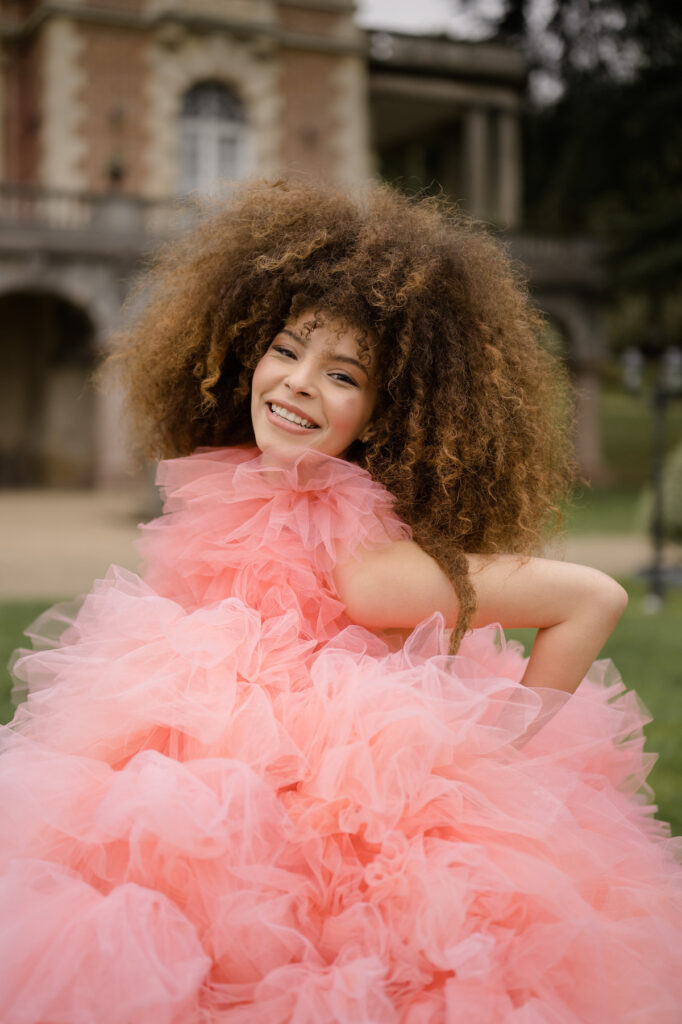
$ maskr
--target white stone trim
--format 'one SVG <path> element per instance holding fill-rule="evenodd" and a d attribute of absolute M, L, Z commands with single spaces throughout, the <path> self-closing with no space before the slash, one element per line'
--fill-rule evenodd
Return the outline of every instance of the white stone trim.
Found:
<path fill-rule="evenodd" d="M 339 183 L 358 184 L 366 182 L 372 175 L 372 164 L 370 150 L 369 97 L 368 75 L 365 61 L 358 56 L 337 57 L 332 77 L 332 86 L 337 96 L 333 108 L 334 135 L 332 142 L 334 153 L 334 177 Z"/>
<path fill-rule="evenodd" d="M 40 181 L 45 187 L 84 190 L 87 185 L 84 161 L 88 144 L 82 132 L 86 114 L 84 101 L 87 91 L 86 71 L 81 60 L 85 47 L 85 42 L 76 25 L 64 17 L 48 20 L 44 27 L 42 38 L 43 51 L 41 156 Z"/>
<path fill-rule="evenodd" d="M 0 125 L 5 125 L 6 121 L 6 82 L 7 60 L 2 41 L 0 39 Z M 0 133 L 0 180 L 4 180 L 5 176 L 6 158 L 6 131 L 3 129 Z"/>
<path fill-rule="evenodd" d="M 432 78 L 426 78 L 413 74 L 382 71 L 371 76 L 371 91 L 373 95 L 399 98 L 408 96 L 411 100 L 432 101 L 446 103 L 451 103 L 455 106 L 484 105 L 494 109 L 519 112 L 522 105 L 522 98 L 520 92 L 494 85 L 480 84 L 450 79 L 445 75 Z"/>
<path fill-rule="evenodd" d="M 221 21 L 239 21 L 249 24 L 272 24 L 275 19 L 274 0 L 171 0 L 147 0 L 145 11 L 148 15 L 178 14 L 217 19 Z"/>

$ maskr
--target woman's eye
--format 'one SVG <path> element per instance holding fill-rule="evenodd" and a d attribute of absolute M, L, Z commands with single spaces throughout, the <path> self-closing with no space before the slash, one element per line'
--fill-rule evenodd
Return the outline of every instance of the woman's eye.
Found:
<path fill-rule="evenodd" d="M 344 383 L 357 387 L 357 382 L 353 378 L 346 374 L 341 372 L 335 372 L 331 374 L 332 378 L 339 380 Z"/>
<path fill-rule="evenodd" d="M 295 353 L 290 349 L 285 346 L 281 345 L 273 345 L 272 347 L 273 351 L 277 352 L 283 355 L 288 357 L 295 358 Z"/>

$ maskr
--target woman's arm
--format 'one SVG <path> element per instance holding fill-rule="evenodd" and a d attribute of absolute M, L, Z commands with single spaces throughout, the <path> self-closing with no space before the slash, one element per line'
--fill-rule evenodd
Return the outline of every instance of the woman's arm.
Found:
<path fill-rule="evenodd" d="M 580 682 L 625 609 L 628 595 L 618 583 L 597 570 L 569 563 L 510 555 L 489 556 L 471 555 L 467 557 L 478 606 L 471 625 L 476 627 L 498 622 L 504 627 L 530 627 L 539 629 L 522 682 L 530 686 L 547 686 L 572 692 Z M 399 541 L 387 548 L 365 552 L 363 556 L 338 566 L 335 575 L 336 587 L 352 621 L 372 629 L 411 628 L 437 610 L 442 613 L 448 626 L 454 627 L 458 614 L 458 600 L 450 581 L 438 564 L 413 541 Z"/>

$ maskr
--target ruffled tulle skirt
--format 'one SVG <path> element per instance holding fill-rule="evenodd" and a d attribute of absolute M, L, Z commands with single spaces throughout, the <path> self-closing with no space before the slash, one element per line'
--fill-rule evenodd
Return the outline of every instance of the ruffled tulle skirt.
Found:
<path fill-rule="evenodd" d="M 0 859 L 0 1019 L 5 1024 L 279 1024 L 461 1024 L 676 1024 L 682 1015 L 681 878 L 674 842 L 654 816 L 644 783 L 651 759 L 642 753 L 642 710 L 607 663 L 599 663 L 573 696 L 522 687 L 523 658 L 493 627 L 467 636 L 457 657 L 447 657 L 447 636 L 438 615 L 419 626 L 402 645 L 350 625 L 322 643 L 304 630 L 293 611 L 267 616 L 235 596 L 189 609 L 130 573 L 114 570 L 86 599 L 76 618 L 54 611 L 38 626 L 44 649 L 16 660 L 15 674 L 32 693 L 3 734 Z"/>

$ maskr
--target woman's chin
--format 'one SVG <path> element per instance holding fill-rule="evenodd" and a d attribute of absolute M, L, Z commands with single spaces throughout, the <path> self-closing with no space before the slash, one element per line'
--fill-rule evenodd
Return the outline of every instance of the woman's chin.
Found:
<path fill-rule="evenodd" d="M 291 435 L 293 436 L 273 437 L 269 436 L 265 437 L 260 437 L 256 436 L 256 445 L 262 453 L 293 452 L 304 450 L 320 450 L 313 440 L 302 436 Z"/>
<path fill-rule="evenodd" d="M 320 454 L 341 459 L 345 458 L 348 446 L 343 447 L 336 445 L 325 443 L 324 439 L 310 438 L 294 435 L 282 438 L 256 435 L 255 442 L 258 449 L 264 454 L 293 453 L 295 454 L 307 450 Z"/>

